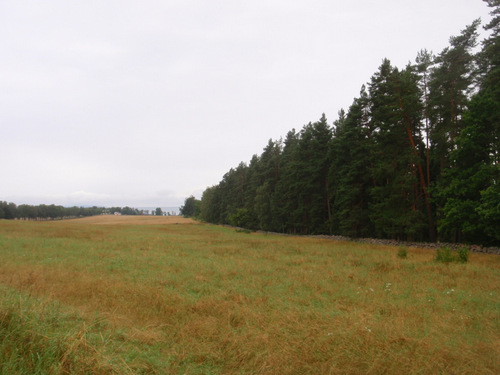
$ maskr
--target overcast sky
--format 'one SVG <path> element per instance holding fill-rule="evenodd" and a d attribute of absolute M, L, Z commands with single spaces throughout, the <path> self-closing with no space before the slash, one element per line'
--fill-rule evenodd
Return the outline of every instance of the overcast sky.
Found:
<path fill-rule="evenodd" d="M 481 17 L 484 25 L 489 19 L 489 8 L 480 0 L 211 0 L 154 1 L 113 0 L 48 1 L 0 0 L 0 199 L 19 204 L 40 204 L 126 206 L 179 206 L 191 193 L 199 199 L 205 187 L 217 184 L 228 170 L 262 152 L 269 139 L 284 137 L 288 131 L 319 119 L 324 111 L 331 125 L 341 108 L 347 108 L 386 57 L 402 69 L 423 47 L 438 53 L 448 45 L 449 37 L 457 34 L 475 19 Z"/>

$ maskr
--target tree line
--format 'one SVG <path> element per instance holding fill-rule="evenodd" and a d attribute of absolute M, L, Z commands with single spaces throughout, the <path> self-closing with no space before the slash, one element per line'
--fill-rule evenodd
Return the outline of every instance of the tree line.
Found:
<path fill-rule="evenodd" d="M 82 217 L 99 215 L 104 214 L 110 214 L 119 213 L 123 215 L 140 215 L 149 214 L 149 211 L 140 210 L 136 208 L 132 208 L 127 206 L 123 207 L 109 207 L 111 208 L 92 206 L 94 207 L 79 207 L 75 206 L 71 207 L 66 207 L 59 205 L 47 205 L 43 204 L 39 205 L 29 205 L 25 204 L 17 205 L 11 202 L 0 201 L 0 219 L 55 219 L 73 217 Z M 159 216 L 166 214 L 159 207 L 151 213 Z"/>
<path fill-rule="evenodd" d="M 54 219 L 66 217 L 78 217 L 98 215 L 102 214 L 106 209 L 102 207 L 65 207 L 53 204 L 49 205 L 42 204 L 40 205 L 29 205 L 25 204 L 17 205 L 11 202 L 0 201 L 0 219 Z"/>
<path fill-rule="evenodd" d="M 292 128 L 284 139 L 270 140 L 260 155 L 254 155 L 248 164 L 242 163 L 228 171 L 217 185 L 207 188 L 199 201 L 192 197 L 187 198 L 185 206 L 191 213 L 208 222 L 234 225 L 251 229 L 300 234 L 332 234 L 356 237 L 372 237 L 416 241 L 449 241 L 496 245 L 500 244 L 500 0 L 484 0 L 492 10 L 492 21 L 485 26 L 489 36 L 478 44 L 480 20 L 476 20 L 458 35 L 450 38 L 448 47 L 436 55 L 426 50 L 419 51 L 415 60 L 402 69 L 393 66 L 388 58 L 384 60 L 347 111 L 339 110 L 338 119 L 329 125 L 324 114 L 318 121 L 307 124 L 299 132 Z"/>

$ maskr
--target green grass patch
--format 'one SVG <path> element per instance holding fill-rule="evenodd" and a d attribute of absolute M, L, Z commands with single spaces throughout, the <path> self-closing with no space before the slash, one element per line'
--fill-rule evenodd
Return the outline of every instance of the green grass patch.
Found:
<path fill-rule="evenodd" d="M 1 286 L 0 291 L 0 370 L 2 374 L 94 374 L 136 373 L 117 353 L 124 351 L 122 339 L 110 330 L 105 320 L 84 318 L 75 312 L 61 306 L 56 302 L 30 297 L 23 293 Z M 132 353 L 131 342 L 128 342 L 126 350 Z"/>
<path fill-rule="evenodd" d="M 410 373 L 498 373 L 500 368 L 498 345 L 500 341 L 500 256 L 468 254 L 467 264 L 436 262 L 433 251 L 405 248 L 405 257 L 401 257 L 402 248 L 297 237 L 250 233 L 243 235 L 233 229 L 192 222 L 180 225 L 100 224 L 75 220 L 46 223 L 12 222 L 0 221 L 0 374 L 128 374 L 227 374 Z"/>
<path fill-rule="evenodd" d="M 406 247 L 401 246 L 401 247 L 398 248 L 398 251 L 397 256 L 402 259 L 406 259 L 407 257 L 408 251 Z"/>
<path fill-rule="evenodd" d="M 469 252 L 468 248 L 464 247 L 459 248 L 455 253 L 448 247 L 444 247 L 436 249 L 436 255 L 435 259 L 437 262 L 446 263 L 458 262 L 459 263 L 467 263 L 469 258 Z"/>

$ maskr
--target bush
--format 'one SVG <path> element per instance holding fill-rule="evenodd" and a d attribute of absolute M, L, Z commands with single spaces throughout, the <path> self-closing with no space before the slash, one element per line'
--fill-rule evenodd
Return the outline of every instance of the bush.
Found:
<path fill-rule="evenodd" d="M 450 263 L 454 261 L 454 258 L 449 247 L 446 247 L 442 248 L 438 248 L 437 251 L 435 260 L 439 262 L 446 263 Z"/>
<path fill-rule="evenodd" d="M 445 247 L 437 250 L 436 256 L 435 260 L 439 262 L 446 263 L 456 262 L 463 263 L 467 263 L 469 254 L 469 251 L 467 247 L 460 248 L 454 255 L 449 247 Z"/>
<path fill-rule="evenodd" d="M 468 248 L 464 247 L 463 247 L 459 249 L 457 253 L 458 258 L 457 261 L 461 263 L 467 263 L 469 255 L 469 251 Z"/>
<path fill-rule="evenodd" d="M 402 259 L 406 259 L 407 257 L 407 248 L 405 247 L 399 247 L 399 249 L 397 255 L 398 257 Z"/>
<path fill-rule="evenodd" d="M 239 233 L 244 233 L 248 234 L 253 232 L 252 231 L 248 229 L 236 229 L 236 232 Z"/>
<path fill-rule="evenodd" d="M 235 214 L 230 215 L 229 220 L 229 224 L 236 227 L 246 228 L 250 228 L 251 226 L 251 222 L 252 220 L 250 211 L 244 208 L 238 208 Z"/>

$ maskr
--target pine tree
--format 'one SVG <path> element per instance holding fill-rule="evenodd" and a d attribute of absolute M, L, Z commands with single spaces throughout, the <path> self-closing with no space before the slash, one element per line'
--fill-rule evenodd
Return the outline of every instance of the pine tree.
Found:
<path fill-rule="evenodd" d="M 478 114 L 472 117 L 487 116 L 483 121 L 488 123 L 487 130 L 489 134 L 490 146 L 490 161 L 491 167 L 490 186 L 481 192 L 481 202 L 478 210 L 485 233 L 490 237 L 494 244 L 500 245 L 500 200 L 500 0 L 484 0 L 492 9 L 491 14 L 493 17 L 490 23 L 484 28 L 492 33 L 483 43 L 483 48 L 480 55 L 481 59 L 481 71 L 482 77 L 479 95 L 483 104 L 476 112 Z M 475 106 L 470 112 L 474 113 Z"/>
<path fill-rule="evenodd" d="M 329 215 L 328 171 L 330 164 L 328 153 L 330 143 L 332 136 L 332 132 L 327 122 L 325 115 L 323 114 L 320 120 L 314 123 L 310 123 L 301 130 L 296 157 L 297 166 L 295 186 L 298 188 L 298 194 L 296 198 L 298 202 L 296 209 L 295 215 L 300 218 L 300 232 L 305 234 L 314 233 L 328 233 Z"/>
<path fill-rule="evenodd" d="M 276 186 L 280 178 L 282 142 L 269 140 L 268 144 L 264 149 L 262 154 L 255 165 L 255 172 L 253 176 L 255 182 L 253 186 L 255 190 L 254 207 L 259 229 L 270 231 L 275 231 L 279 230 L 279 224 L 275 217 L 275 208 L 273 204 L 273 197 L 275 193 Z"/>
<path fill-rule="evenodd" d="M 372 220 L 379 236 L 400 239 L 421 239 L 423 230 L 427 225 L 423 217 L 421 197 L 423 192 L 425 197 L 425 180 L 421 172 L 420 146 L 420 123 L 421 113 L 420 92 L 417 85 L 418 79 L 411 66 L 401 72 L 392 67 L 389 60 L 384 59 L 379 71 L 373 76 L 370 85 L 371 120 L 374 133 L 373 174 L 376 184 L 371 190 L 372 200 L 370 208 Z"/>
<path fill-rule="evenodd" d="M 499 141 L 500 131 L 500 90 L 499 86 L 500 72 L 500 0 L 486 0 L 492 11 L 493 19 L 485 28 L 491 31 L 491 35 L 484 41 L 482 50 L 479 54 L 479 65 L 480 69 L 479 90 L 469 104 L 469 109 L 464 116 L 465 127 L 457 141 L 457 146 L 451 153 L 452 165 L 444 171 L 440 197 L 443 202 L 439 227 L 444 238 L 485 244 L 500 243 L 500 191 L 499 185 L 500 175 L 499 157 L 500 153 Z"/>
<path fill-rule="evenodd" d="M 273 204 L 276 223 L 279 232 L 297 233 L 300 223 L 300 219 L 298 216 L 298 202 L 296 198 L 300 191 L 300 185 L 296 183 L 298 179 L 297 174 L 299 170 L 297 158 L 297 152 L 300 135 L 293 129 L 288 132 L 284 142 L 281 158 L 280 178 L 275 188 L 275 193 L 273 197 Z"/>
<path fill-rule="evenodd" d="M 429 85 L 429 114 L 431 126 L 430 134 L 431 146 L 431 161 L 434 161 L 433 165 L 434 175 L 440 175 L 443 169 L 448 166 L 448 156 L 454 148 L 456 139 L 464 127 L 462 119 L 463 112 L 467 109 L 470 93 L 473 89 L 474 78 L 477 72 L 476 59 L 472 51 L 477 44 L 477 31 L 480 21 L 476 20 L 464 29 L 461 34 L 450 38 L 450 47 L 445 48 L 435 59 L 436 66 L 432 70 Z"/>
<path fill-rule="evenodd" d="M 484 96 L 478 95 L 470 103 L 471 109 L 463 115 L 466 126 L 457 139 L 457 146 L 450 154 L 450 167 L 444 170 L 437 198 L 442 202 L 441 216 L 439 222 L 439 230 L 441 239 L 462 242 L 485 243 L 487 240 L 479 209 L 481 202 L 482 194 L 491 186 L 494 170 L 490 160 L 490 137 L 489 132 L 492 124 L 487 120 L 488 114 L 488 104 L 483 103 Z"/>
<path fill-rule="evenodd" d="M 372 144 L 371 132 L 369 128 L 368 109 L 368 97 L 364 84 L 359 97 L 354 100 L 346 116 L 341 112 L 336 123 L 335 136 L 331 143 L 330 152 L 331 166 L 329 171 L 332 188 L 330 192 L 332 205 L 333 217 L 332 227 L 334 233 L 354 237 L 367 237 L 373 235 L 373 226 L 370 220 L 368 208 L 370 197 L 370 190 L 373 185 L 371 175 L 371 160 L 370 156 Z"/>
<path fill-rule="evenodd" d="M 219 185 L 215 185 L 205 189 L 202 195 L 200 207 L 200 218 L 207 222 L 218 224 L 222 222 L 221 206 L 222 206 L 220 190 Z"/>
<path fill-rule="evenodd" d="M 430 52 L 424 49 L 419 52 L 416 59 L 416 70 L 419 77 L 419 87 L 421 92 L 422 112 L 422 118 L 424 122 L 423 127 L 422 137 L 425 141 L 425 183 L 422 182 L 423 178 L 421 176 L 421 183 L 424 190 L 427 215 L 428 219 L 429 235 L 429 241 L 436 241 L 435 214 L 432 203 L 431 192 L 430 188 L 432 183 L 431 174 L 430 147 L 430 129 L 429 88 L 430 70 L 434 64 L 434 55 Z"/>

